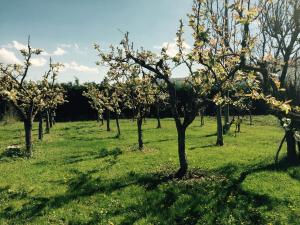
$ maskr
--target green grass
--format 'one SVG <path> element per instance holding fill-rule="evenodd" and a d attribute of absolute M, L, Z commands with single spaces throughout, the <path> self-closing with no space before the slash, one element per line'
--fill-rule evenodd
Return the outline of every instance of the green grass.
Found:
<path fill-rule="evenodd" d="M 199 118 L 187 129 L 186 146 L 190 172 L 183 180 L 170 179 L 169 175 L 175 172 L 178 167 L 176 130 L 172 119 L 162 119 L 162 129 L 155 129 L 156 121 L 149 118 L 142 128 L 146 149 L 142 152 L 136 150 L 137 134 L 135 123 L 128 120 L 121 120 L 122 135 L 119 139 L 115 138 L 116 130 L 113 126 L 113 132 L 107 132 L 95 122 L 79 122 L 57 123 L 50 134 L 46 135 L 43 142 L 37 142 L 37 129 L 34 130 L 34 157 L 30 159 L 0 157 L 0 224 L 134 224 L 138 225 L 149 224 L 300 224 L 300 167 L 286 165 L 283 160 L 278 166 L 273 166 L 273 159 L 283 133 L 275 118 L 268 116 L 254 118 L 254 126 L 248 126 L 246 120 L 242 126 L 242 132 L 235 137 L 233 132 L 225 136 L 225 146 L 221 147 L 214 146 L 216 139 L 216 121 L 207 117 L 205 125 L 201 128 Z M 8 145 L 23 143 L 23 128 L 21 122 L 16 124 L 0 125 L 0 155 Z M 281 154 L 283 158 L 286 149 L 283 149 Z"/>

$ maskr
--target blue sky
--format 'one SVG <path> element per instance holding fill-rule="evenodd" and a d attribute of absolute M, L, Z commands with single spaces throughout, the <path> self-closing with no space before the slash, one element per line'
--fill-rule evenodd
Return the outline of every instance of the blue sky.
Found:
<path fill-rule="evenodd" d="M 38 79 L 47 68 L 47 62 L 50 56 L 56 61 L 62 62 L 66 65 L 64 70 L 59 77 L 60 82 L 73 81 L 75 76 L 82 82 L 91 81 L 99 82 L 105 74 L 105 70 L 94 64 L 97 59 L 97 55 L 93 47 L 93 43 L 98 43 L 105 48 L 110 44 L 118 44 L 123 36 L 120 31 L 129 31 L 131 40 L 134 42 L 136 47 L 144 46 L 146 48 L 153 51 L 158 51 L 158 46 L 161 46 L 167 42 L 173 43 L 180 18 L 186 19 L 186 14 L 191 10 L 192 0 L 73 0 L 1 0 L 0 15 L 0 62 L 20 62 L 21 58 L 17 50 L 21 48 L 27 41 L 27 37 L 30 33 L 31 39 L 31 45 L 37 48 L 41 48 L 45 50 L 45 54 L 34 59 L 30 75 L 31 79 Z"/>

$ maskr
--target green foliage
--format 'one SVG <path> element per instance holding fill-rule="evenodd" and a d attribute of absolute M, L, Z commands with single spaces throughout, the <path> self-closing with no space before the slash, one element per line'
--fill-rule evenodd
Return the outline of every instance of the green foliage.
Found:
<path fill-rule="evenodd" d="M 254 126 L 248 126 L 246 121 L 242 132 L 237 139 L 232 132 L 226 136 L 226 145 L 222 148 L 215 147 L 215 119 L 205 117 L 206 123 L 204 127 L 199 126 L 199 118 L 191 125 L 186 134 L 187 154 L 191 169 L 182 181 L 170 178 L 175 173 L 178 161 L 175 149 L 177 145 L 175 124 L 171 119 L 163 119 L 164 128 L 160 130 L 155 129 L 156 121 L 149 118 L 144 126 L 146 150 L 143 152 L 131 150 L 136 140 L 136 129 L 130 120 L 120 120 L 126 136 L 116 140 L 113 133 L 106 132 L 98 127 L 95 122 L 79 122 L 57 123 L 51 134 L 47 135 L 42 143 L 35 141 L 35 155 L 31 160 L 13 159 L 0 156 L 0 224 L 148 224 L 298 224 L 300 218 L 299 193 L 300 166 L 289 166 L 282 161 L 276 168 L 273 163 L 273 157 L 283 134 L 279 123 L 273 116 L 253 117 Z M 22 129 L 21 122 L 0 127 L 0 155 L 8 145 L 12 145 Z M 37 130 L 33 128 L 33 138 L 37 139 Z"/>

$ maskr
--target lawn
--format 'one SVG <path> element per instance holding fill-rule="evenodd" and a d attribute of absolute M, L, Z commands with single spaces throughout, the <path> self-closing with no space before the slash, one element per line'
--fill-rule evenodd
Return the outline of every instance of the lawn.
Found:
<path fill-rule="evenodd" d="M 116 224 L 166 224 L 170 225 L 177 224 L 300 224 L 300 167 L 286 165 L 283 159 L 276 167 L 273 162 L 275 153 L 284 133 L 275 118 L 270 116 L 254 117 L 254 125 L 248 125 L 248 121 L 244 121 L 241 132 L 235 137 L 233 131 L 225 136 L 225 146 L 221 147 L 214 146 L 216 139 L 216 121 L 212 118 L 205 118 L 205 126 L 200 127 L 200 121 L 198 117 L 187 131 L 186 147 L 189 164 L 189 174 L 182 180 L 170 179 L 169 175 L 175 172 L 178 167 L 176 131 L 174 121 L 170 119 L 162 119 L 162 129 L 156 129 L 156 120 L 149 118 L 143 128 L 145 151 L 136 150 L 137 137 L 136 124 L 129 120 L 121 120 L 122 136 L 117 140 L 115 126 L 111 132 L 107 132 L 94 121 L 80 122 L 57 123 L 49 135 L 45 135 L 43 143 L 37 141 L 37 123 L 34 132 L 34 157 L 30 159 L 6 157 L 3 152 L 8 145 L 23 143 L 23 127 L 21 123 L 0 125 L 0 224 Z M 281 153 L 281 159 L 285 152 L 285 147 Z"/>

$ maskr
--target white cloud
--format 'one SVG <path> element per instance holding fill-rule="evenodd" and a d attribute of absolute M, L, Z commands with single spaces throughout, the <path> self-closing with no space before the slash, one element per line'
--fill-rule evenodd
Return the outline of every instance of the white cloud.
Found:
<path fill-rule="evenodd" d="M 27 46 L 19 42 L 14 40 L 12 43 L 13 43 L 13 47 L 18 50 L 27 49 Z"/>
<path fill-rule="evenodd" d="M 64 55 L 66 52 L 64 49 L 58 47 L 53 53 L 53 55 L 58 56 Z"/>
<path fill-rule="evenodd" d="M 59 47 L 57 47 L 55 51 L 52 53 L 48 53 L 47 51 L 43 50 L 43 53 L 42 51 L 41 55 L 46 56 L 61 56 L 67 53 L 68 52 L 63 49 Z"/>
<path fill-rule="evenodd" d="M 70 48 L 73 46 L 70 44 L 63 43 L 58 45 L 58 46 L 62 48 Z"/>
<path fill-rule="evenodd" d="M 76 50 L 79 50 L 79 46 L 76 42 L 74 45 L 74 46 Z"/>
<path fill-rule="evenodd" d="M 15 52 L 8 51 L 8 50 L 4 48 L 0 48 L 0 62 L 10 64 L 17 64 L 21 63 L 19 59 L 18 59 L 14 53 Z"/>
<path fill-rule="evenodd" d="M 76 53 L 81 54 L 87 54 L 88 52 L 88 48 L 86 47 L 82 48 L 84 47 L 80 47 L 77 43 L 74 43 L 74 48 Z"/>
<path fill-rule="evenodd" d="M 45 58 L 39 57 L 35 57 L 37 58 L 32 58 L 30 61 L 32 65 L 33 66 L 37 67 L 41 67 L 45 65 L 47 61 Z"/>
<path fill-rule="evenodd" d="M 12 49 L 13 48 L 17 50 L 27 49 L 27 46 L 24 44 L 14 40 L 12 42 L 5 45 L 0 46 L 4 48 L 8 48 Z"/>
<path fill-rule="evenodd" d="M 16 57 L 15 53 L 4 48 L 0 48 L 0 62 L 7 64 L 20 64 L 23 62 Z M 45 65 L 47 61 L 47 60 L 41 57 L 34 57 L 36 58 L 32 58 L 30 61 L 32 65 L 32 66 L 37 67 L 41 67 Z"/>
<path fill-rule="evenodd" d="M 154 46 L 155 49 L 160 49 L 165 48 L 167 49 L 166 53 L 171 57 L 177 56 L 176 55 L 178 52 L 178 48 L 176 43 L 176 39 L 175 38 L 174 42 L 165 42 L 160 46 Z M 183 43 L 184 53 L 186 53 L 190 48 L 191 50 L 191 46 L 188 43 L 184 42 Z"/>
<path fill-rule="evenodd" d="M 43 56 L 61 56 L 67 53 L 62 47 L 62 45 L 59 46 L 61 47 L 57 47 L 55 51 L 51 53 L 49 53 L 43 49 L 43 52 L 40 54 Z M 13 42 L 6 45 L 1 46 L 4 48 L 13 48 L 17 50 L 27 49 L 27 46 L 24 44 L 14 40 L 15 41 L 11 41 Z M 63 45 L 66 46 L 68 45 Z"/>
<path fill-rule="evenodd" d="M 64 63 L 64 70 L 70 70 L 78 72 L 94 73 L 98 73 L 98 68 L 94 67 L 90 67 L 83 65 L 78 64 L 78 63 L 74 61 L 70 63 Z"/>

